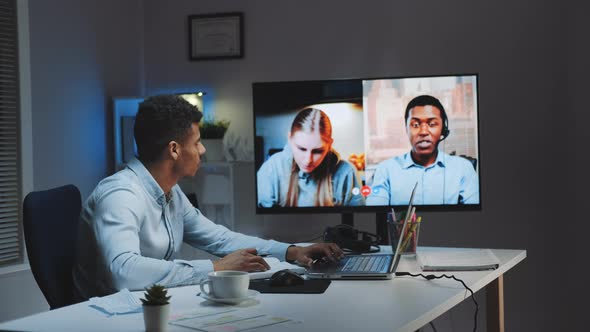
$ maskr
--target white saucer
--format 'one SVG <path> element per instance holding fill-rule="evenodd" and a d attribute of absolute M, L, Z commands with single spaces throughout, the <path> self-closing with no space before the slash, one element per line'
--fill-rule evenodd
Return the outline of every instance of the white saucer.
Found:
<path fill-rule="evenodd" d="M 211 296 L 208 295 L 202 292 L 198 295 L 201 297 L 210 301 L 219 303 L 230 304 L 238 304 L 246 300 L 253 299 L 259 294 L 260 294 L 258 291 L 249 289 L 246 296 L 241 298 L 218 298 Z"/>

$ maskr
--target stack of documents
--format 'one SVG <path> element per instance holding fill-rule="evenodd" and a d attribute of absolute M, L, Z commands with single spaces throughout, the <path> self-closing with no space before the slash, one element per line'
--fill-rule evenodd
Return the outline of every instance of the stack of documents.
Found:
<path fill-rule="evenodd" d="M 169 324 L 176 325 L 201 331 L 212 332 L 232 332 L 257 329 L 268 326 L 281 324 L 283 328 L 286 325 L 302 323 L 294 319 L 272 315 L 260 312 L 254 309 L 244 309 L 237 307 L 220 306 L 222 307 L 206 307 L 198 308 L 189 312 L 171 316 Z"/>
<path fill-rule="evenodd" d="M 417 260 L 423 271 L 461 271 L 484 270 L 496 269 L 500 262 L 490 249 L 439 248 L 419 248 L 417 255 Z"/>
<path fill-rule="evenodd" d="M 94 297 L 89 299 L 90 306 L 104 313 L 109 316 L 120 314 L 124 314 L 142 312 L 142 306 L 140 301 L 132 295 L 130 291 L 126 288 L 116 293 L 102 297 Z"/>

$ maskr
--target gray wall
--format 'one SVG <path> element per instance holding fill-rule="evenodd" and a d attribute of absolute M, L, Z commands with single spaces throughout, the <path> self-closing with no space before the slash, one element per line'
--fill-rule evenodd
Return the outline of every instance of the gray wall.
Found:
<path fill-rule="evenodd" d="M 232 119 L 232 131 L 245 137 L 253 137 L 251 83 L 256 81 L 297 80 L 478 72 L 479 76 L 480 134 L 483 210 L 476 212 L 426 213 L 420 242 L 431 245 L 527 249 L 528 258 L 506 275 L 506 329 L 517 331 L 566 330 L 573 321 L 562 303 L 569 303 L 568 293 L 554 286 L 560 277 L 546 272 L 543 267 L 555 268 L 573 262 L 572 257 L 552 249 L 553 228 L 559 217 L 569 218 L 583 214 L 560 210 L 573 194 L 581 201 L 582 194 L 576 174 L 563 154 L 576 153 L 578 164 L 588 159 L 572 143 L 589 138 L 583 124 L 586 117 L 584 100 L 571 94 L 584 95 L 585 79 L 579 68 L 587 66 L 588 48 L 582 41 L 589 29 L 581 14 L 588 5 L 562 4 L 558 1 L 499 1 L 480 3 L 466 0 L 440 1 L 315 1 L 279 2 L 268 0 L 246 1 L 117 1 L 52 1 L 30 0 L 35 190 L 70 182 L 77 184 L 86 197 L 97 182 L 111 171 L 110 111 L 107 102 L 110 96 L 142 94 L 143 83 L 147 94 L 189 87 L 204 87 L 212 91 L 214 113 Z M 245 12 L 245 58 L 238 60 L 189 62 L 187 55 L 186 16 L 193 14 L 236 11 Z M 304 240 L 320 233 L 326 225 L 339 223 L 339 216 L 255 216 L 247 210 L 239 228 L 247 232 L 288 241 Z M 466 302 L 437 321 L 440 330 L 467 330 L 472 323 L 472 305 Z M 374 230 L 373 215 L 362 214 L 355 217 L 361 229 Z M 28 299 L 38 297 L 38 292 L 22 295 Z M 5 279 L 0 280 L 0 287 L 11 287 Z M 252 197 L 253 188 L 241 195 Z M 581 235 L 577 243 L 581 249 Z"/>
<path fill-rule="evenodd" d="M 41 190 L 69 183 L 77 185 L 85 198 L 101 179 L 112 171 L 112 138 L 110 97 L 141 94 L 143 19 L 140 0 L 119 1 L 115 0 L 92 1 L 62 0 L 51 1 L 39 0 L 28 0 L 29 6 L 32 113 L 34 190 Z M 0 293 L 7 295 L 0 306 L 0 321 L 17 318 L 45 310 L 49 308 L 29 269 L 22 271 L 0 274 Z"/>
<path fill-rule="evenodd" d="M 99 180 L 112 171 L 112 138 L 110 97 L 124 95 L 139 95 L 142 68 L 139 61 L 142 57 L 141 38 L 143 32 L 140 0 L 126 1 L 84 1 L 68 0 L 50 1 L 30 0 L 30 25 L 32 100 L 35 189 L 40 190 L 68 183 L 76 183 L 85 197 L 94 188 Z"/>
<path fill-rule="evenodd" d="M 586 16 L 590 9 L 590 3 L 582 2 L 568 7 L 567 39 L 568 43 L 568 56 L 567 67 L 568 77 L 567 108 L 572 112 L 563 114 L 565 123 L 569 149 L 568 161 L 573 159 L 569 156 L 574 156 L 573 162 L 568 162 L 570 174 L 568 182 L 571 186 L 570 191 L 575 193 L 575 212 L 571 217 L 573 221 L 572 225 L 576 227 L 575 235 L 574 260 L 577 264 L 570 264 L 569 275 L 569 294 L 580 303 L 573 312 L 571 316 L 581 331 L 583 325 L 587 330 L 585 317 L 588 317 L 585 309 L 589 306 L 586 301 L 590 295 L 590 286 L 585 282 L 589 279 L 583 275 L 579 263 L 587 262 L 588 245 L 588 234 L 590 234 L 590 223 L 587 216 L 587 204 L 588 195 L 587 190 L 590 186 L 590 179 L 584 171 L 590 161 L 590 157 L 586 144 L 590 139 L 590 131 L 587 126 L 590 120 L 590 113 L 588 109 L 588 79 L 590 75 L 590 46 L 587 40 L 590 33 L 590 23 Z"/>
<path fill-rule="evenodd" d="M 563 102 L 567 89 L 565 7 L 556 1 L 497 1 L 484 3 L 469 1 L 299 1 L 295 2 L 257 1 L 176 1 L 174 7 L 155 0 L 147 0 L 144 5 L 146 25 L 145 34 L 145 76 L 148 95 L 179 86 L 206 85 L 215 92 L 215 113 L 222 118 L 231 113 L 233 122 L 242 124 L 231 129 L 247 137 L 253 137 L 251 82 L 478 72 L 479 79 L 481 167 L 483 208 L 481 212 L 426 213 L 421 242 L 427 245 L 435 245 L 527 249 L 529 257 L 506 276 L 506 322 L 508 331 L 554 331 L 567 323 L 564 306 L 557 304 L 566 300 L 564 293 L 552 286 L 556 277 L 541 271 L 544 264 L 565 260 L 549 246 L 555 218 L 562 213 L 557 207 L 569 201 L 563 176 L 569 171 L 560 158 L 567 143 L 565 113 Z M 187 60 L 186 16 L 190 14 L 236 11 L 245 13 L 245 59 L 239 60 L 191 62 Z M 264 235 L 286 240 L 312 238 L 328 224 L 338 223 L 338 218 L 333 216 L 265 216 L 252 219 L 252 228 Z M 460 326 L 459 330 L 468 329 L 472 312 L 470 306 L 440 324 Z M 361 226 L 371 229 L 371 216 L 363 214 Z M 243 195 L 254 195 L 253 189 Z"/>

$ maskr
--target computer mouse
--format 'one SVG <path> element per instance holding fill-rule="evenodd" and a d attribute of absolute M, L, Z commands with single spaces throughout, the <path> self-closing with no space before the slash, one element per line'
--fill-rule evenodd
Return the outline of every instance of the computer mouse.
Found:
<path fill-rule="evenodd" d="M 272 275 L 270 279 L 271 280 L 270 285 L 273 286 L 291 286 L 300 285 L 304 284 L 304 279 L 298 274 L 287 269 L 285 269 L 277 272 Z"/>

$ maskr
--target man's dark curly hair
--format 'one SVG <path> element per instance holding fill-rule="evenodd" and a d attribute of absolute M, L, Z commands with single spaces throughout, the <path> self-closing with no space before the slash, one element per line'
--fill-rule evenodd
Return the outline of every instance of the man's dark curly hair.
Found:
<path fill-rule="evenodd" d="M 170 141 L 176 141 L 182 143 L 186 137 L 190 134 L 193 123 L 197 123 L 202 119 L 202 114 L 197 107 L 192 105 L 181 97 L 176 95 L 160 95 L 149 97 L 139 104 L 139 108 L 136 116 L 134 128 L 134 134 L 138 151 L 138 158 L 144 162 L 153 162 L 159 159 L 163 150 Z"/>

